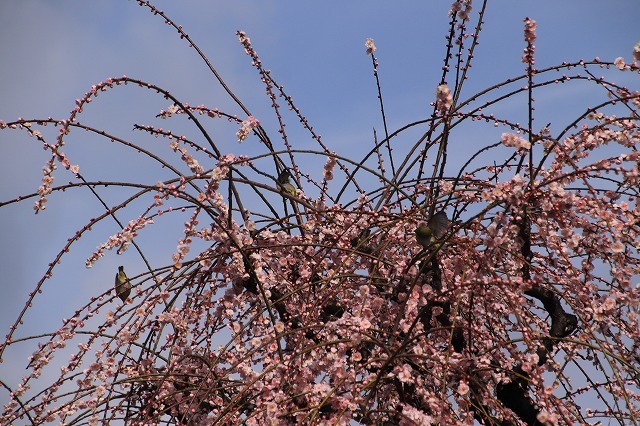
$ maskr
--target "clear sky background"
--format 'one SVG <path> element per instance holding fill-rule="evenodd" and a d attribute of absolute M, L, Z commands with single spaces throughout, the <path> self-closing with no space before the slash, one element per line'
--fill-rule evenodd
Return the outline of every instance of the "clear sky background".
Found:
<path fill-rule="evenodd" d="M 369 146 L 373 127 L 383 134 L 370 58 L 365 55 L 364 39 L 374 37 L 389 130 L 428 116 L 441 73 L 450 1 L 349 2 L 341 1 L 207 1 L 185 0 L 154 2 L 194 39 L 236 94 L 276 137 L 273 116 L 256 72 L 237 40 L 235 30 L 245 30 L 273 77 L 282 84 L 330 148 L 357 157 L 362 146 Z M 66 119 L 78 99 L 93 85 L 110 77 L 125 75 L 153 83 L 168 90 L 184 102 L 242 114 L 222 91 L 200 58 L 171 27 L 132 0 L 3 0 L 0 4 L 0 120 L 11 121 L 18 117 Z M 640 40 L 638 0 L 527 0 L 490 0 L 466 95 L 522 73 L 523 18 L 527 16 L 538 21 L 537 64 L 541 68 L 564 61 L 625 58 L 630 63 L 633 45 Z M 0 208 L 0 328 L 4 334 L 23 307 L 27 297 L 67 239 L 90 218 L 103 211 L 85 190 L 52 195 L 46 211 L 34 216 L 31 201 Z M 39 297 L 18 336 L 53 330 L 80 305 L 111 287 L 118 264 L 124 264 L 130 276 L 141 272 L 134 250 L 121 257 L 111 253 L 87 271 L 83 261 L 118 228 L 113 223 L 98 228 L 73 248 Z M 142 133 L 132 131 L 133 122 L 180 129 L 180 122 L 161 121 L 154 116 L 169 104 L 159 96 L 139 89 L 121 88 L 97 97 L 79 118 L 81 122 L 155 147 Z M 152 183 L 164 177 L 121 148 L 75 131 L 65 151 L 88 179 L 119 179 Z M 48 154 L 25 131 L 0 131 L 0 201 L 37 191 Z M 560 122 L 569 105 L 584 105 L 586 95 L 576 88 L 562 92 L 562 85 L 541 99 L 539 128 L 548 120 Z M 31 346 L 12 347 L 0 367 L 0 378 L 14 384 L 23 373 Z M 154 259 L 166 265 L 183 228 L 179 224 L 169 235 L 147 240 L 148 248 L 170 247 Z M 229 152 L 241 153 L 252 148 L 236 143 L 233 130 L 216 134 L 218 143 Z M 298 148 L 313 147 L 308 135 L 288 123 Z M 615 80 L 638 90 L 638 75 L 620 74 Z M 509 113 L 524 123 L 526 108 L 522 103 Z M 67 170 L 56 171 L 57 184 L 75 179 Z M 41 129 L 53 144 L 54 128 Z M 136 216 L 119 216 L 125 223 Z M 0 404 L 8 397 L 0 390 Z M 480 140 L 478 145 L 496 141 Z"/>

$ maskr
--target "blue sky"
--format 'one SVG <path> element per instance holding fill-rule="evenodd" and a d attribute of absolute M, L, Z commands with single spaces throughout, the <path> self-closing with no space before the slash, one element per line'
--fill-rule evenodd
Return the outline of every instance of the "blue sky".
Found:
<path fill-rule="evenodd" d="M 275 123 L 256 72 L 236 38 L 235 30 L 246 31 L 264 62 L 331 148 L 344 154 L 355 153 L 370 141 L 373 127 L 382 132 L 370 58 L 364 54 L 364 40 L 374 37 L 389 129 L 394 130 L 407 123 L 427 117 L 441 73 L 450 1 L 352 2 L 243 1 L 235 2 L 184 0 L 180 2 L 158 1 L 154 3 L 187 31 L 243 102 L 273 132 Z M 91 85 L 113 76 L 127 75 L 159 85 L 190 105 L 204 104 L 232 113 L 242 113 L 223 92 L 196 53 L 164 21 L 133 1 L 98 0 L 18 1 L 0 2 L 0 120 L 52 117 L 64 119 Z M 537 65 L 541 67 L 582 58 L 612 60 L 621 55 L 630 62 L 632 47 L 640 38 L 638 23 L 640 4 L 637 0 L 594 0 L 536 1 L 490 0 L 466 95 L 522 72 L 523 18 L 527 16 L 538 21 Z M 25 304 L 27 296 L 66 241 L 76 229 L 102 210 L 87 193 L 79 191 L 51 197 L 47 210 L 34 216 L 31 201 L 0 208 L 0 268 L 1 273 L 0 327 L 4 333 Z M 84 268 L 84 259 L 117 228 L 104 225 L 97 228 L 73 248 L 37 300 L 19 336 L 53 330 L 89 297 L 109 289 L 119 263 L 137 274 L 135 253 L 131 250 L 121 257 L 111 253 L 90 270 Z M 134 140 L 144 137 L 131 131 L 133 123 L 173 127 L 171 122 L 160 122 L 154 116 L 169 103 L 150 93 L 128 87 L 102 95 L 86 108 L 79 121 Z M 0 132 L 0 154 L 4 160 L 0 175 L 0 202 L 38 190 L 46 154 L 35 139 L 18 130 Z M 156 181 L 160 178 L 125 152 L 76 131 L 66 149 L 72 162 L 91 178 Z M 542 98 L 540 126 L 547 115 L 559 121 L 568 108 L 585 103 L 580 89 Z M 11 349 L 0 369 L 0 376 L 14 383 L 23 372 L 24 357 L 33 350 L 25 345 Z M 150 242 L 168 248 L 156 254 L 157 262 L 167 263 L 182 230 L 179 223 L 168 240 Z M 218 142 L 237 154 L 248 147 L 237 145 L 232 133 L 221 133 Z M 290 121 L 291 133 L 300 148 L 311 147 L 309 137 Z M 627 73 L 616 79 L 638 90 L 638 78 Z M 72 174 L 58 169 L 57 183 L 73 180 Z M 512 113 L 522 112 L 521 122 L 526 119 L 521 104 Z M 121 216 L 124 223 L 136 216 Z M 0 403 L 7 395 L 0 393 Z"/>

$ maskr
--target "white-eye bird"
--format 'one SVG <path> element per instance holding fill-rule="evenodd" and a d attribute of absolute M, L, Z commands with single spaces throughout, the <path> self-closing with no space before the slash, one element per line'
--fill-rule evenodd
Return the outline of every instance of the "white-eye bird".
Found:
<path fill-rule="evenodd" d="M 291 175 L 288 169 L 284 169 L 278 176 L 277 181 L 278 188 L 279 188 L 281 193 L 284 193 L 295 197 L 297 194 L 297 190 L 293 184 L 289 181 Z"/>
<path fill-rule="evenodd" d="M 115 277 L 115 288 L 117 296 L 124 302 L 126 301 L 129 296 L 131 292 L 131 284 L 126 274 L 125 274 L 123 266 L 119 266 L 118 271 Z"/>
<path fill-rule="evenodd" d="M 439 211 L 430 218 L 426 225 L 421 225 L 415 230 L 416 240 L 424 249 L 428 248 L 445 236 L 449 228 L 450 223 L 444 211 Z"/>

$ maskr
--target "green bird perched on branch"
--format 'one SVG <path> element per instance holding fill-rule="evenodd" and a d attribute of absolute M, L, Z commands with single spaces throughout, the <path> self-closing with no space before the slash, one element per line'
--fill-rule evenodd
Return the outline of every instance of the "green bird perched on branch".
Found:
<path fill-rule="evenodd" d="M 425 249 L 430 247 L 445 236 L 449 228 L 450 223 L 444 211 L 440 211 L 430 218 L 426 225 L 421 225 L 415 230 L 416 240 Z"/>
<path fill-rule="evenodd" d="M 294 185 L 290 181 L 291 175 L 288 169 L 284 169 L 278 176 L 277 181 L 278 188 L 279 188 L 281 193 L 284 193 L 295 197 L 297 194 L 297 190 Z"/>
<path fill-rule="evenodd" d="M 131 284 L 126 274 L 125 274 L 123 266 L 119 266 L 118 271 L 115 277 L 115 288 L 117 296 L 124 302 L 126 301 L 129 296 L 131 292 Z"/>

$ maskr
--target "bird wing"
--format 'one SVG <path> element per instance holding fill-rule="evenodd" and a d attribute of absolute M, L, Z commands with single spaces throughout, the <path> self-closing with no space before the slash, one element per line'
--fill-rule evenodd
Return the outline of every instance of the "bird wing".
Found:
<path fill-rule="evenodd" d="M 428 220 L 428 226 L 431 230 L 433 234 L 436 239 L 440 239 L 444 237 L 448 231 L 449 225 L 449 221 L 444 211 L 438 211 L 433 217 Z"/>

